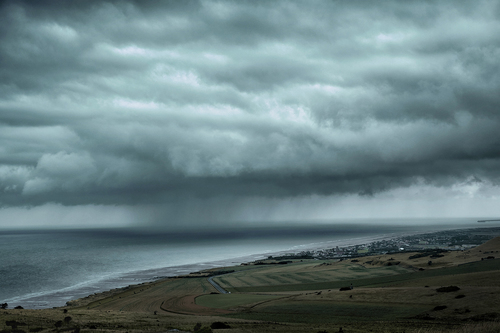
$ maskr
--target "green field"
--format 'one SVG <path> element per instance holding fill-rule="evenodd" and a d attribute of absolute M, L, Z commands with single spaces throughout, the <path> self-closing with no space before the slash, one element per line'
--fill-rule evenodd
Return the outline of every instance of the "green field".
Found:
<path fill-rule="evenodd" d="M 254 312 L 241 313 L 226 315 L 226 317 L 237 318 L 249 320 L 256 320 L 314 324 L 312 323 L 324 324 L 340 322 L 346 323 L 352 321 L 386 321 L 407 319 L 413 317 L 426 310 L 426 306 L 420 306 L 373 304 L 356 304 L 342 303 L 320 302 L 307 302 L 307 304 L 300 302 L 278 301 L 268 305 L 261 305 Z"/>
<path fill-rule="evenodd" d="M 472 315 L 490 312 L 500 306 L 500 282 L 498 278 L 500 270 L 500 259 L 478 261 L 457 266 L 416 271 L 397 266 L 363 266 L 358 263 L 348 262 L 323 264 L 317 261 L 307 261 L 284 265 L 263 265 L 221 276 L 214 279 L 225 288 L 231 290 L 232 294 L 206 295 L 197 298 L 197 304 L 208 307 L 237 310 L 234 314 L 224 314 L 226 318 L 287 323 L 328 325 L 337 324 L 357 324 L 365 322 L 406 322 L 412 325 L 417 322 L 422 321 L 421 317 L 466 319 Z M 459 284 L 461 288 L 459 293 L 436 293 L 436 287 L 452 284 Z M 355 289 L 341 293 L 338 288 L 350 285 L 351 282 Z M 444 311 L 433 310 L 438 306 L 444 306 Z"/>
<path fill-rule="evenodd" d="M 331 271 L 321 270 L 305 272 L 291 272 L 290 268 L 279 271 L 275 268 L 267 268 L 235 273 L 215 278 L 218 283 L 226 289 L 235 292 L 245 293 L 252 292 L 276 292 L 331 289 L 337 289 L 352 283 L 356 287 L 386 287 L 414 285 L 414 281 L 434 279 L 441 276 L 449 276 L 489 271 L 500 270 L 500 259 L 473 262 L 459 266 L 414 272 L 409 273 L 406 269 L 396 266 L 365 268 L 355 265 L 344 266 Z M 342 274 L 335 274 L 343 269 Z"/>
<path fill-rule="evenodd" d="M 214 280 L 224 288 L 232 292 L 285 291 L 308 290 L 318 289 L 337 288 L 347 285 L 352 281 L 370 277 L 375 278 L 399 275 L 410 272 L 409 270 L 398 266 L 374 267 L 367 268 L 358 264 L 348 263 L 337 265 L 325 266 L 321 266 L 322 262 L 314 261 L 307 261 L 307 262 L 284 265 L 261 266 L 250 270 L 242 271 L 214 278 Z"/>

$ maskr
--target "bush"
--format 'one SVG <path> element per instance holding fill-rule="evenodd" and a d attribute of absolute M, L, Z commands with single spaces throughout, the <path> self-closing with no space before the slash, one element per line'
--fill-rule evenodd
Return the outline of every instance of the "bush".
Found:
<path fill-rule="evenodd" d="M 429 257 L 433 259 L 434 259 L 442 257 L 444 257 L 444 255 L 438 254 L 434 254 Z"/>
<path fill-rule="evenodd" d="M 349 287 L 342 287 L 338 290 L 341 291 L 348 291 L 352 289 Z"/>
<path fill-rule="evenodd" d="M 441 287 L 436 289 L 437 292 L 452 292 L 460 290 L 461 289 L 457 286 L 450 286 L 446 287 Z"/>
<path fill-rule="evenodd" d="M 443 305 L 439 306 L 434 307 L 433 311 L 438 311 L 443 310 L 447 308 L 447 306 Z"/>
<path fill-rule="evenodd" d="M 216 322 L 212 323 L 210 327 L 213 329 L 226 329 L 231 328 L 230 326 L 222 322 Z"/>
<path fill-rule="evenodd" d="M 437 249 L 433 250 L 430 250 L 424 251 L 408 257 L 408 259 L 414 259 L 421 258 L 429 256 L 436 257 L 441 257 L 440 253 L 444 253 L 449 252 L 446 250 Z"/>

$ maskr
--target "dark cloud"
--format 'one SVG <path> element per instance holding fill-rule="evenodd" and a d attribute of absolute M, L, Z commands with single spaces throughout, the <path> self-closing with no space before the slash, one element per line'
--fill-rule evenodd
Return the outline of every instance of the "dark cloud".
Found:
<path fill-rule="evenodd" d="M 373 197 L 393 191 L 425 186 L 451 189 L 487 186 L 491 196 L 500 183 L 500 112 L 500 41 L 499 4 L 487 1 L 456 1 L 405 3 L 397 1 L 380 3 L 360 2 L 171 1 L 5 1 L 0 4 L 0 204 L 6 206 L 35 206 L 50 203 L 69 205 L 170 205 L 177 216 L 191 216 L 179 202 L 233 202 L 233 207 L 247 211 L 250 203 L 264 205 L 258 198 L 287 201 L 310 196 L 353 195 Z M 217 211 L 212 219 L 225 215 Z"/>

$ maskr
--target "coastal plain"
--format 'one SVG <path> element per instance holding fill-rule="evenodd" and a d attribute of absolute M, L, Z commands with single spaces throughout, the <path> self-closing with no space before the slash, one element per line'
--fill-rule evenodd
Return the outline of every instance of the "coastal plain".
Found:
<path fill-rule="evenodd" d="M 311 259 L 295 259 L 284 262 L 271 257 L 266 260 L 231 267 L 219 268 L 117 289 L 69 302 L 65 307 L 41 310 L 11 309 L 0 310 L 0 333 L 45 332 L 211 332 L 465 332 L 500 332 L 500 237 L 496 237 L 479 246 L 461 251 L 443 251 L 436 255 L 419 252 L 402 252 L 352 258 L 323 260 Z M 230 293 L 219 293 L 208 280 L 210 276 L 221 287 Z"/>

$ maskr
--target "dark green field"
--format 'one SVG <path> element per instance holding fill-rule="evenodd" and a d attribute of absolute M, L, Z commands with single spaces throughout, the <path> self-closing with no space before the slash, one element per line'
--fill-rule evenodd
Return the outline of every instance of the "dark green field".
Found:
<path fill-rule="evenodd" d="M 427 309 L 425 306 L 403 305 L 394 306 L 382 304 L 356 304 L 342 303 L 320 302 L 308 302 L 305 304 L 302 302 L 278 301 L 266 306 L 260 306 L 256 312 L 242 313 L 226 316 L 228 317 L 252 320 L 256 320 L 313 324 L 318 323 L 322 324 L 358 322 L 359 321 L 367 322 L 372 321 L 386 321 L 399 320 L 416 316 Z"/>

